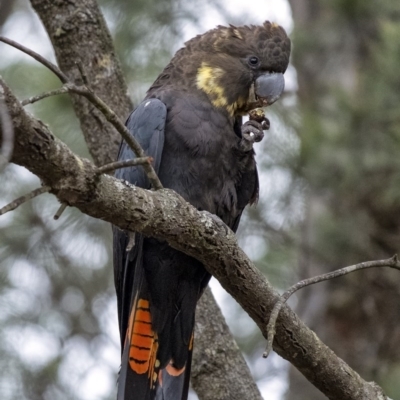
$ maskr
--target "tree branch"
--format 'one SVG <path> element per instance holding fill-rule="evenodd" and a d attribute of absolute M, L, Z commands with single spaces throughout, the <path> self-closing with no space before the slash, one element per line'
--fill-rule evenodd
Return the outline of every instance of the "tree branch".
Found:
<path fill-rule="evenodd" d="M 43 186 L 39 188 L 34 190 L 29 193 L 18 198 L 14 200 L 10 203 L 0 209 L 0 216 L 10 211 L 14 210 L 24 203 L 44 193 L 46 193 L 50 191 L 52 189 L 48 186 Z"/>
<path fill-rule="evenodd" d="M 276 321 L 282 307 L 295 292 L 307 286 L 346 275 L 350 273 L 364 269 L 376 267 L 387 267 L 400 270 L 400 263 L 396 254 L 389 259 L 365 262 L 342 268 L 331 272 L 306 279 L 299 282 L 292 286 L 282 294 L 280 298 L 273 307 L 268 324 L 267 329 L 268 336 L 267 341 L 267 348 L 263 354 L 263 358 L 267 358 L 272 348 L 275 332 Z"/>
<path fill-rule="evenodd" d="M 62 87 L 51 91 L 49 91 L 45 92 L 38 95 L 36 95 L 22 101 L 21 100 L 21 105 L 25 106 L 29 104 L 32 104 L 45 98 L 46 98 L 57 95 L 69 93 L 69 89 L 65 86 Z"/>
<path fill-rule="evenodd" d="M 150 164 L 152 161 L 152 157 L 139 157 L 139 158 L 128 160 L 123 161 L 119 161 L 102 166 L 97 169 L 98 173 L 104 173 L 113 171 L 117 169 L 146 164 Z"/>
<path fill-rule="evenodd" d="M 42 64 L 47 68 L 53 72 L 60 80 L 64 84 L 68 82 L 68 79 L 58 67 L 43 57 L 39 54 L 17 42 L 3 36 L 0 36 L 0 41 L 5 43 L 19 50 L 33 58 Z"/>
<path fill-rule="evenodd" d="M 126 127 L 110 107 L 91 90 L 85 86 L 78 86 L 68 83 L 64 86 L 66 86 L 70 92 L 78 94 L 86 98 L 100 110 L 105 117 L 107 121 L 111 123 L 118 131 L 129 146 L 134 152 L 136 156 L 142 158 L 147 156 L 139 144 Z M 157 190 L 162 189 L 163 187 L 154 169 L 150 163 L 143 163 L 142 166 L 153 188 Z"/>
<path fill-rule="evenodd" d="M 67 205 L 66 203 L 62 203 L 59 207 L 55 214 L 53 218 L 54 220 L 58 220 L 61 216 L 62 214 L 68 206 Z"/>
<path fill-rule="evenodd" d="M 85 85 L 78 86 L 71 82 L 69 82 L 67 77 L 53 64 L 35 52 L 10 39 L 0 36 L 0 40 L 22 51 L 39 61 L 57 75 L 64 84 L 62 88 L 38 95 L 21 103 L 23 105 L 31 103 L 53 95 L 63 94 L 67 92 L 78 94 L 88 99 L 103 114 L 107 121 L 111 123 L 118 131 L 137 157 L 147 157 L 142 148 L 113 110 L 88 87 Z M 153 188 L 157 190 L 163 187 L 154 169 L 150 163 L 141 163 Z M 83 78 L 84 82 L 87 82 L 87 77 L 83 71 L 83 67 L 78 63 L 80 73 Z M 0 116 L 4 117 L 5 122 L 7 119 L 7 115 L 4 110 Z M 10 123 L 9 129 L 12 133 L 12 127 Z"/>
<path fill-rule="evenodd" d="M 111 222 L 123 229 L 165 239 L 173 247 L 201 261 L 229 293 L 234 297 L 257 324 L 267 338 L 267 323 L 270 311 L 280 297 L 238 246 L 235 235 L 224 224 L 216 222 L 205 213 L 197 210 L 171 190 L 163 189 L 155 192 L 142 189 L 104 174 L 98 175 L 96 167 L 90 162 L 75 155 L 61 142 L 51 134 L 47 127 L 26 113 L 4 82 L 0 81 L 14 125 L 16 134 L 16 145 L 13 161 L 27 168 L 41 179 L 61 201 L 78 208 L 88 215 Z M 363 381 L 358 374 L 321 342 L 315 334 L 303 324 L 285 304 L 277 320 L 277 335 L 274 342 L 274 349 L 295 366 L 318 388 L 330 399 L 355 400 L 374 400 L 380 396 L 385 399 L 381 390 L 376 386 Z"/>

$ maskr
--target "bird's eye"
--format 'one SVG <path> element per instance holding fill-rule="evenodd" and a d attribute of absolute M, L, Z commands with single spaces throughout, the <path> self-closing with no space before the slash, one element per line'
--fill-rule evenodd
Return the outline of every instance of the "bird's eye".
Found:
<path fill-rule="evenodd" d="M 259 59 L 255 56 L 251 56 L 250 58 L 249 56 L 248 62 L 250 66 L 257 66 L 259 63 Z"/>

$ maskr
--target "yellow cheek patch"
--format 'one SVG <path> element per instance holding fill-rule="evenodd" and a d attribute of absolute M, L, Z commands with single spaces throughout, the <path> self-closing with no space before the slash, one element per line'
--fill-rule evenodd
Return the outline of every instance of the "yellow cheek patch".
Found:
<path fill-rule="evenodd" d="M 197 73 L 196 84 L 197 88 L 205 92 L 208 96 L 215 107 L 220 108 L 225 108 L 231 116 L 235 115 L 237 111 L 245 106 L 247 99 L 239 98 L 234 103 L 228 103 L 228 100 L 225 94 L 225 89 L 220 83 L 220 78 L 226 73 L 223 69 L 216 67 L 212 67 L 203 61 Z"/>
<path fill-rule="evenodd" d="M 225 73 L 221 68 L 208 66 L 208 64 L 203 62 L 197 73 L 196 84 L 197 88 L 205 92 L 210 98 L 213 104 L 217 107 L 226 107 L 228 104 L 227 98 L 225 96 L 225 92 L 223 87 L 218 83 L 220 79 Z"/>

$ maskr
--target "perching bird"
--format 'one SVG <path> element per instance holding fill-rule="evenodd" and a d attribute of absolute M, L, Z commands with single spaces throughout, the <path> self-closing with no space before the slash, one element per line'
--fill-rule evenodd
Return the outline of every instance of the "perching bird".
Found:
<path fill-rule="evenodd" d="M 283 74 L 288 66 L 290 51 L 290 42 L 283 28 L 274 23 L 266 22 L 261 26 L 226 27 L 220 26 L 190 40 L 176 54 L 148 91 L 144 100 L 130 115 L 126 124 L 130 132 L 153 159 L 154 167 L 164 187 L 173 189 L 199 210 L 204 210 L 216 215 L 235 232 L 245 205 L 257 202 L 259 184 L 252 143 L 262 139 L 264 126 L 259 121 L 251 120 L 242 125 L 242 116 L 255 108 L 270 105 L 278 99 L 284 88 Z M 136 234 L 134 247 L 126 252 L 129 237 L 127 233 L 114 228 L 114 268 L 122 351 L 122 361 L 118 387 L 118 400 L 185 400 L 188 394 L 196 304 L 211 276 L 200 262 L 168 246 L 166 242 Z M 116 171 L 116 177 L 147 189 L 151 186 L 141 167 L 130 167 Z M 126 144 L 122 143 L 118 160 L 134 159 L 134 154 Z"/>

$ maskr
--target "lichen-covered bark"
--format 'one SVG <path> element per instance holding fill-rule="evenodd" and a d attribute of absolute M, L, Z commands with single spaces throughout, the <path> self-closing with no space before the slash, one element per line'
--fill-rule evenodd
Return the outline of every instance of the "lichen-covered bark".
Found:
<path fill-rule="evenodd" d="M 202 400 L 241 400 L 245 399 L 258 400 L 262 400 L 262 397 L 255 382 L 246 378 L 250 373 L 245 361 L 230 333 L 228 327 L 224 324 L 219 323 L 224 318 L 215 302 L 209 289 L 207 289 L 199 302 L 196 314 L 196 329 L 191 380 L 194 389 Z M 233 375 L 236 379 L 230 379 Z M 231 394 L 227 398 L 227 393 Z M 205 381 L 207 385 L 202 384 Z"/>
<path fill-rule="evenodd" d="M 25 112 L 1 79 L 0 86 L 5 94 L 5 99 L 14 123 L 16 136 L 14 162 L 24 166 L 42 179 L 43 183 L 52 187 L 52 192 L 62 201 L 93 217 L 109 221 L 123 229 L 140 232 L 146 235 L 163 238 L 173 247 L 201 261 L 252 318 L 266 337 L 268 317 L 278 295 L 258 269 L 254 266 L 238 245 L 235 235 L 223 223 L 219 223 L 206 213 L 197 210 L 170 189 L 163 189 L 156 192 L 141 189 L 107 175 L 97 175 L 94 166 L 89 162 L 79 158 L 57 139 L 53 137 L 47 128 Z M 314 332 L 307 328 L 286 305 L 282 310 L 277 323 L 274 349 L 303 373 L 303 375 L 330 399 L 339 400 L 372 400 L 386 398 L 379 388 L 362 380 L 360 376 L 318 339 Z"/>

